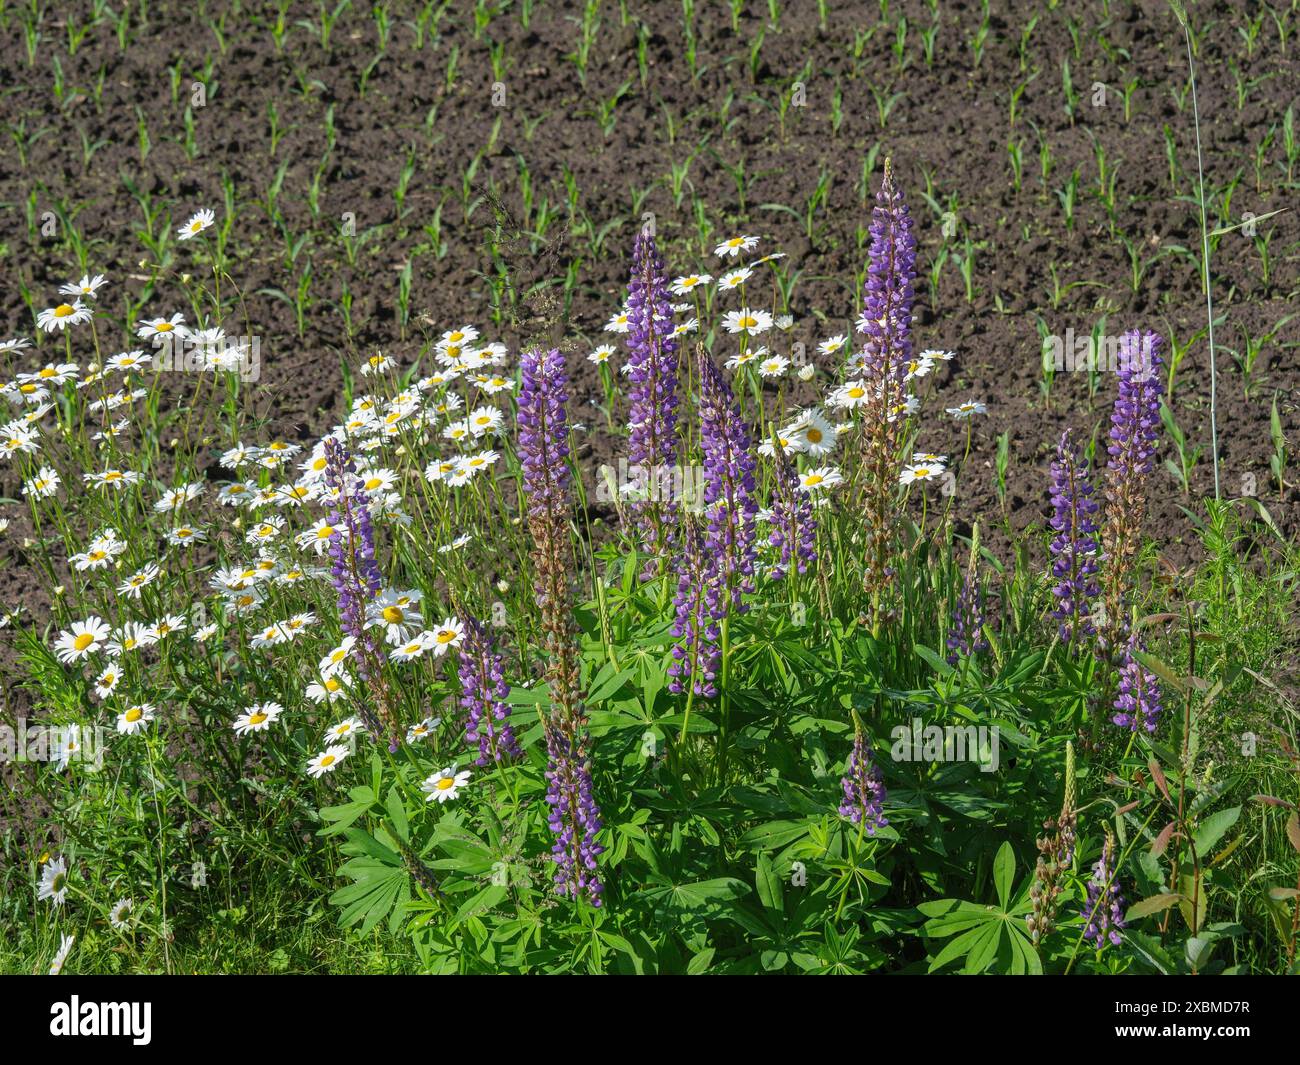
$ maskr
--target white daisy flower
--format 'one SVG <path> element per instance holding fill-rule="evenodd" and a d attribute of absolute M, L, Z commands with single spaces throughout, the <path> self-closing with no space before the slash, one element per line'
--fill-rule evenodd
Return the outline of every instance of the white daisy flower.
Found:
<path fill-rule="evenodd" d="M 467 769 L 457 772 L 454 766 L 442 769 L 432 774 L 420 786 L 427 794 L 426 801 L 442 803 L 456 799 L 460 789 L 468 784 L 471 774 Z"/>
<path fill-rule="evenodd" d="M 340 669 L 331 674 L 323 674 L 320 680 L 309 685 L 306 690 L 307 697 L 317 703 L 329 703 L 346 695 L 350 679 L 346 671 Z"/>
<path fill-rule="evenodd" d="M 104 650 L 110 634 L 109 626 L 99 616 L 92 616 L 82 621 L 76 622 L 67 630 L 61 633 L 54 646 L 56 656 L 65 664 L 74 662 Z"/>
<path fill-rule="evenodd" d="M 194 213 L 177 232 L 178 240 L 188 240 L 193 238 L 208 229 L 214 224 L 215 216 L 212 210 L 204 208 Z"/>
<path fill-rule="evenodd" d="M 806 492 L 813 492 L 834 487 L 843 482 L 843 478 L 837 467 L 821 467 L 808 471 L 800 476 L 800 490 Z"/>
<path fill-rule="evenodd" d="M 737 311 L 728 312 L 724 317 L 722 324 L 724 329 L 733 334 L 742 333 L 752 336 L 759 335 L 772 327 L 773 321 L 771 314 L 765 311 L 743 308 Z"/>
<path fill-rule="evenodd" d="M 464 625 L 459 619 L 452 617 L 446 617 L 442 624 L 433 630 L 433 649 L 436 657 L 442 656 L 450 648 L 460 647 L 464 637 Z"/>
<path fill-rule="evenodd" d="M 137 325 L 136 335 L 142 339 L 161 338 L 154 343 L 172 336 L 186 337 L 190 334 L 182 314 L 177 313 L 168 318 L 162 317 L 144 320 Z"/>
<path fill-rule="evenodd" d="M 44 865 L 37 893 L 37 900 L 49 899 L 55 907 L 64 905 L 69 889 L 67 863 L 61 856 L 52 859 Z"/>
<path fill-rule="evenodd" d="M 904 466 L 899 478 L 900 485 L 905 486 L 917 482 L 922 482 L 938 478 L 946 471 L 941 463 L 915 463 Z"/>
<path fill-rule="evenodd" d="M 686 296 L 702 285 L 708 284 L 712 279 L 711 275 L 705 274 L 693 274 L 677 278 L 670 284 L 670 292 L 680 296 Z"/>
<path fill-rule="evenodd" d="M 845 409 L 855 409 L 864 405 L 869 397 L 868 389 L 863 381 L 858 378 L 847 382 L 836 389 L 827 399 L 827 405 Z"/>
<path fill-rule="evenodd" d="M 61 974 L 75 941 L 75 934 L 66 934 L 61 934 L 60 946 L 51 963 L 47 974 L 52 976 Z"/>
<path fill-rule="evenodd" d="M 117 901 L 110 910 L 109 917 L 110 925 L 116 930 L 125 930 L 129 925 L 129 917 L 133 907 L 133 900 L 129 898 L 122 898 Z"/>
<path fill-rule="evenodd" d="M 130 735 L 143 731 L 155 718 L 155 709 L 152 704 L 144 703 L 130 706 L 119 714 L 116 721 L 116 728 L 119 733 L 126 735 Z"/>
<path fill-rule="evenodd" d="M 283 711 L 283 707 L 279 704 L 274 702 L 267 702 L 252 705 L 237 717 L 232 727 L 236 733 L 241 735 L 257 731 L 267 731 Z"/>
<path fill-rule="evenodd" d="M 307 769 L 308 775 L 313 778 L 318 778 L 327 773 L 332 773 L 342 761 L 348 757 L 349 749 L 345 745 L 336 744 L 328 747 L 309 761 Z"/>
<path fill-rule="evenodd" d="M 730 257 L 735 259 L 742 251 L 747 252 L 756 247 L 758 240 L 757 236 L 741 235 L 724 241 L 714 248 L 714 254 L 723 258 Z"/>
<path fill-rule="evenodd" d="M 358 733 L 366 731 L 364 725 L 360 718 L 353 716 L 341 721 L 330 727 L 325 734 L 327 741 L 341 742 L 349 739 Z"/>
<path fill-rule="evenodd" d="M 50 334 L 57 329 L 61 332 L 69 326 L 83 324 L 91 319 L 93 313 L 78 299 L 74 299 L 72 303 L 63 303 L 39 312 L 37 318 L 37 327 Z"/>
<path fill-rule="evenodd" d="M 441 717 L 426 717 L 420 722 L 410 727 L 407 732 L 406 738 L 407 744 L 413 744 L 434 734 L 434 730 L 441 724 Z"/>

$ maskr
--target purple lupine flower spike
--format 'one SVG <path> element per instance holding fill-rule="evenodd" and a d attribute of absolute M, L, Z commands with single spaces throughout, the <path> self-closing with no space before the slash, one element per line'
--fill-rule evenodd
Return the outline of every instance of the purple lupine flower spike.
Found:
<path fill-rule="evenodd" d="M 1058 604 L 1052 615 L 1060 621 L 1060 637 L 1067 641 L 1094 634 L 1088 606 L 1099 592 L 1095 578 L 1098 568 L 1097 526 L 1094 517 L 1098 510 L 1087 466 L 1072 443 L 1069 430 L 1065 430 L 1058 443 L 1056 457 L 1051 467 L 1051 499 L 1054 512 L 1049 524 L 1056 535 L 1051 542 L 1053 589 Z"/>
<path fill-rule="evenodd" d="M 630 381 L 629 462 L 636 473 L 633 484 L 647 497 L 632 504 L 644 546 L 654 556 L 662 556 L 670 549 L 675 505 L 670 497 L 672 473 L 677 454 L 677 351 L 667 277 L 652 234 L 645 228 L 635 238 L 628 296 L 628 374 Z"/>
<path fill-rule="evenodd" d="M 462 691 L 460 705 L 467 710 L 466 741 L 478 744 L 479 753 L 476 763 L 479 767 L 522 756 L 512 727 L 509 723 L 510 709 L 507 700 L 511 688 L 505 681 L 501 655 L 495 651 L 490 630 L 474 617 L 465 620 L 465 636 L 461 646 L 458 673 Z"/>
<path fill-rule="evenodd" d="M 974 656 L 988 651 L 990 646 L 983 633 L 985 618 L 983 610 L 983 591 L 975 577 L 968 571 L 963 576 L 962 584 L 952 611 L 950 629 L 945 643 L 949 653 L 947 660 L 950 665 L 955 665 L 961 656 Z"/>
<path fill-rule="evenodd" d="M 912 232 L 914 223 L 902 193 L 895 183 L 891 160 L 887 160 L 881 186 L 878 191 L 871 224 L 868 271 L 864 287 L 864 305 L 858 328 L 865 337 L 861 359 L 870 381 L 891 385 L 896 391 L 901 388 L 912 350 L 911 332 L 914 295 L 916 240 Z M 897 396 L 887 396 L 892 403 Z"/>
<path fill-rule="evenodd" d="M 396 749 L 399 734 L 381 667 L 383 655 L 374 631 L 365 627 L 366 604 L 380 591 L 382 580 L 376 557 L 368 496 L 345 446 L 333 437 L 325 439 L 325 482 L 333 492 L 334 504 L 328 520 L 334 531 L 330 535 L 331 582 L 338 596 L 341 627 L 357 641 L 356 673 L 373 695 L 386 728 L 382 728 L 369 707 L 361 704 L 360 713 L 369 731 L 375 738 L 388 731 L 391 749 Z"/>
<path fill-rule="evenodd" d="M 594 798 L 585 712 L 582 708 L 576 627 L 572 613 L 570 519 L 572 488 L 568 461 L 567 384 L 563 356 L 555 349 L 548 352 L 528 351 L 521 358 L 517 448 L 521 462 L 535 576 L 534 594 L 541 609 L 551 710 L 544 724 L 547 743 L 549 824 L 556 837 L 551 856 L 557 867 L 555 879 L 558 892 L 599 905 L 603 888 L 597 872 L 597 857 L 602 849 L 594 840 L 601 827 L 600 812 Z"/>
<path fill-rule="evenodd" d="M 1113 649 L 1127 628 L 1126 605 L 1146 512 L 1146 481 L 1151 471 L 1160 429 L 1160 407 L 1163 390 L 1159 379 L 1162 339 L 1157 333 L 1134 330 L 1123 337 L 1119 351 L 1118 393 L 1112 413 L 1106 486 L 1106 518 L 1102 540 L 1104 554 L 1103 599 L 1106 613 L 1102 643 Z"/>
<path fill-rule="evenodd" d="M 1117 946 L 1123 941 L 1119 931 L 1125 927 L 1124 910 L 1124 901 L 1119 888 L 1117 871 L 1115 867 L 1115 840 L 1108 827 L 1102 854 L 1093 867 L 1093 874 L 1087 886 L 1087 896 L 1084 908 L 1086 924 L 1084 935 L 1099 951 L 1108 942 Z"/>
<path fill-rule="evenodd" d="M 584 897 L 596 908 L 602 904 L 603 885 L 599 877 L 597 857 L 604 850 L 595 840 L 602 826 L 600 811 L 594 799 L 589 758 L 584 741 L 575 745 L 557 725 L 548 722 L 546 729 L 548 759 L 546 800 L 549 807 L 548 823 L 556 838 L 552 848 L 552 857 L 556 867 L 554 879 L 557 892 L 576 900 Z"/>
<path fill-rule="evenodd" d="M 861 417 L 862 489 L 864 496 L 864 588 L 872 600 L 873 629 L 878 625 L 882 598 L 893 579 L 891 560 L 897 518 L 894 491 L 899 472 L 903 419 L 897 415 L 903 402 L 906 367 L 911 357 L 916 245 L 910 213 L 900 189 L 896 186 L 891 160 L 886 160 L 883 179 L 873 211 L 868 268 L 858 329 L 865 337 L 863 349 L 856 357 L 869 393 Z"/>
<path fill-rule="evenodd" d="M 1145 667 L 1134 655 L 1135 643 L 1130 639 L 1120 671 L 1119 691 L 1113 705 L 1116 712 L 1112 719 L 1115 725 L 1136 732 L 1140 728 L 1152 735 L 1156 730 L 1164 708 L 1157 676 Z"/>
<path fill-rule="evenodd" d="M 668 670 L 671 679 L 668 689 L 677 695 L 686 691 L 686 684 L 692 684 L 696 695 L 713 698 L 717 693 L 715 681 L 721 657 L 719 628 L 714 616 L 721 604 L 716 560 L 705 553 L 699 531 L 694 522 L 687 518 L 683 525 L 682 544 L 683 554 L 674 606 L 674 623 L 670 631 L 676 642 L 672 650 L 673 661 Z"/>
<path fill-rule="evenodd" d="M 775 474 L 769 542 L 779 553 L 778 562 L 769 570 L 772 580 L 783 580 L 793 565 L 799 575 L 804 575 L 817 558 L 816 545 L 817 523 L 810 493 L 800 491 L 797 469 L 786 459 L 778 441 L 774 443 Z"/>
<path fill-rule="evenodd" d="M 755 494 L 756 459 L 751 449 L 749 433 L 729 385 L 700 344 L 697 349 L 699 368 L 701 438 L 704 472 L 704 500 L 707 523 L 705 550 L 718 566 L 720 579 L 725 589 L 722 605 L 724 611 L 734 608 L 743 610 L 741 595 L 752 591 L 756 555 L 755 519 L 758 509 Z"/>
<path fill-rule="evenodd" d="M 849 756 L 841 783 L 844 798 L 838 809 L 839 814 L 849 819 L 853 824 L 864 826 L 867 833 L 873 835 L 877 829 L 887 825 L 888 821 L 883 814 L 883 803 L 887 795 L 881 771 L 875 763 L 860 719 L 854 710 L 853 717 L 855 729 L 853 747 Z"/>

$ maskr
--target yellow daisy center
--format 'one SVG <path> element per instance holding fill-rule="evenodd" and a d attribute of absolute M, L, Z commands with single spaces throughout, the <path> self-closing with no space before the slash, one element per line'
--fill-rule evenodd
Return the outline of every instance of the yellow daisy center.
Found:
<path fill-rule="evenodd" d="M 390 623 L 400 623 L 404 618 L 404 613 L 400 608 L 393 606 L 383 608 L 382 615 L 384 620 Z"/>
<path fill-rule="evenodd" d="M 250 725 L 258 725 L 267 720 L 267 714 L 259 711 L 249 715 L 248 721 Z"/>
<path fill-rule="evenodd" d="M 95 638 L 93 634 L 89 633 L 82 633 L 75 638 L 74 646 L 77 651 L 84 651 L 95 642 Z"/>
<path fill-rule="evenodd" d="M 54 315 L 59 318 L 64 318 L 70 316 L 76 312 L 72 306 L 65 303 L 55 308 Z"/>
<path fill-rule="evenodd" d="M 132 723 L 141 719 L 143 715 L 143 711 L 138 707 L 131 707 L 125 714 L 125 720 Z"/>

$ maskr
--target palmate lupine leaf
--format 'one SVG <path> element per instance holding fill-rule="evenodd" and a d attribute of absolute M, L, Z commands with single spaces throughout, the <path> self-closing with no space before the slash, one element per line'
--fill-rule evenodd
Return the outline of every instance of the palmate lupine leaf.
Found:
<path fill-rule="evenodd" d="M 963 958 L 962 972 L 970 974 L 985 972 L 997 961 L 999 971 L 1017 975 L 1042 973 L 1042 964 L 1029 936 L 1025 919 L 1032 909 L 1029 892 L 1033 876 L 1027 877 L 1013 896 L 1016 859 L 1010 842 L 1003 842 L 994 861 L 994 882 L 998 902 L 987 905 L 952 898 L 919 904 L 918 910 L 929 918 L 924 927 L 924 935 L 937 939 L 953 937 L 931 960 L 928 971 L 933 972 Z"/>

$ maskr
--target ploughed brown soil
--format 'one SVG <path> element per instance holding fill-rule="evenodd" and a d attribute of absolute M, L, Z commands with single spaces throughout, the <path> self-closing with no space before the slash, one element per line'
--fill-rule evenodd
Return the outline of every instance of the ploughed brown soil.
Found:
<path fill-rule="evenodd" d="M 33 335 L 33 310 L 51 304 L 58 284 L 81 276 L 61 221 L 49 237 L 38 232 L 45 211 L 63 212 L 80 233 L 90 269 L 111 279 L 99 303 L 124 322 L 149 286 L 141 199 L 162 208 L 156 232 L 207 206 L 228 222 L 224 180 L 233 191 L 228 272 L 245 295 L 250 329 L 261 336 L 262 376 L 248 397 L 271 435 L 311 442 L 340 415 L 342 370 L 379 347 L 408 364 L 439 331 L 470 321 L 513 348 L 547 338 L 571 351 L 576 416 L 593 428 L 587 475 L 622 446 L 587 403 L 601 394 L 588 352 L 622 297 L 633 233 L 651 211 L 672 273 L 717 269 L 712 244 L 743 231 L 788 254 L 796 338 L 808 343 L 851 329 L 865 255 L 864 159 L 872 158 L 871 189 L 891 155 L 919 224 L 918 345 L 957 351 L 927 406 L 919 446 L 960 456 L 965 429 L 941 410 L 967 397 L 984 401 L 953 510 L 962 522 L 983 519 L 986 543 L 1006 555 L 1011 533 L 1044 523 L 1049 450 L 1064 427 L 1103 435 L 1115 376 L 1061 373 L 1044 396 L 1040 336 L 1152 328 L 1187 346 L 1170 402 L 1191 448 L 1200 448 L 1188 495 L 1161 470 L 1148 526 L 1180 561 L 1192 554 L 1186 508 L 1210 491 L 1209 351 L 1196 261 L 1199 241 L 1195 149 L 1183 35 L 1164 4 L 1111 3 L 1104 48 L 1095 37 L 1101 5 L 996 3 L 978 67 L 972 58 L 980 4 L 944 0 L 930 68 L 920 46 L 932 19 L 924 3 L 892 3 L 884 26 L 876 4 L 831 2 L 824 27 L 813 3 L 787 4 L 774 28 L 763 5 L 750 3 L 733 31 L 727 4 L 697 4 L 694 80 L 678 2 L 648 3 L 625 25 L 615 3 L 602 4 L 584 85 L 570 56 L 580 44 L 580 5 L 535 4 L 527 28 L 512 9 L 475 37 L 468 5 L 453 5 L 416 49 L 416 31 L 396 4 L 386 51 L 365 4 L 341 17 L 327 50 L 297 19 L 316 17 L 314 4 L 292 4 L 281 50 L 264 4 L 224 17 L 218 38 L 189 4 L 131 25 L 125 51 L 104 22 L 67 55 L 67 21 L 85 22 L 81 4 L 50 7 L 30 67 L 16 14 L 7 16 L 0 117 L 27 142 L 25 163 L 10 141 L 0 156 L 0 203 L 7 206 L 0 277 L 0 334 Z M 1231 354 L 1300 308 L 1300 217 L 1292 210 L 1256 223 L 1270 237 L 1267 277 L 1257 244 L 1239 230 L 1221 236 L 1212 261 L 1219 350 L 1219 452 L 1224 495 L 1254 494 L 1288 535 L 1297 529 L 1297 489 L 1270 476 L 1269 408 L 1274 399 L 1288 440 L 1299 440 L 1295 364 L 1300 318 L 1281 327 L 1259 356 L 1249 396 Z M 1287 174 L 1282 125 L 1300 79 L 1295 18 L 1284 51 L 1268 18 L 1248 53 L 1237 5 L 1201 4 L 1198 96 L 1212 227 L 1294 206 L 1300 173 Z M 0 604 L 44 610 L 21 540 L 31 532 L 20 505 L 3 507 L 14 522 L 0 544 Z M 196 267 L 193 246 L 173 244 L 147 311 L 185 311 L 179 275 Z M 62 344 L 46 336 L 39 350 L 1 359 L 5 376 L 59 355 Z M 292 305 L 266 290 L 293 293 L 310 263 L 310 301 L 300 337 Z M 1113 224 L 1096 192 L 1099 151 L 1116 176 Z M 1005 506 L 994 489 L 997 436 L 1007 433 L 1009 461 Z M 1007 141 L 1023 144 L 1023 185 L 1012 188 Z M 1067 227 L 1059 195 L 1078 172 L 1074 223 Z M 806 205 L 824 174 L 830 185 L 823 205 L 805 222 Z M 899 14 L 907 17 L 905 71 L 894 54 Z M 1064 62 L 1080 99 L 1070 117 L 1061 83 Z M 1125 236 L 1147 268 L 1134 292 Z M 339 232 L 347 218 L 363 241 L 352 259 Z M 798 81 L 804 97 L 782 117 L 778 101 Z M 19 496 L 13 468 L 2 466 L 0 496 Z M 410 267 L 409 320 L 401 320 L 399 284 Z M 1040 183 L 1040 140 L 1051 148 L 1051 174 Z M 597 113 L 627 83 L 606 129 Z M 1176 153 L 1177 183 L 1170 185 L 1166 131 Z M 690 161 L 678 201 L 669 176 Z M 1026 22 L 1037 14 L 1022 66 L 1019 48 Z M 956 262 L 972 255 L 969 296 Z M 1252 84 L 1240 108 L 1234 70 Z M 207 81 L 204 106 L 191 106 L 197 80 Z M 273 150 L 268 108 L 275 108 L 279 139 Z M 878 101 L 896 98 L 883 129 Z M 1255 150 L 1272 133 L 1258 176 Z M 931 292 L 931 263 L 947 254 Z M 553 220 L 535 233 L 544 201 Z M 1135 78 L 1127 116 L 1122 91 Z M 746 174 L 743 204 L 733 175 Z M 1224 222 L 1223 193 L 1235 181 Z"/>

